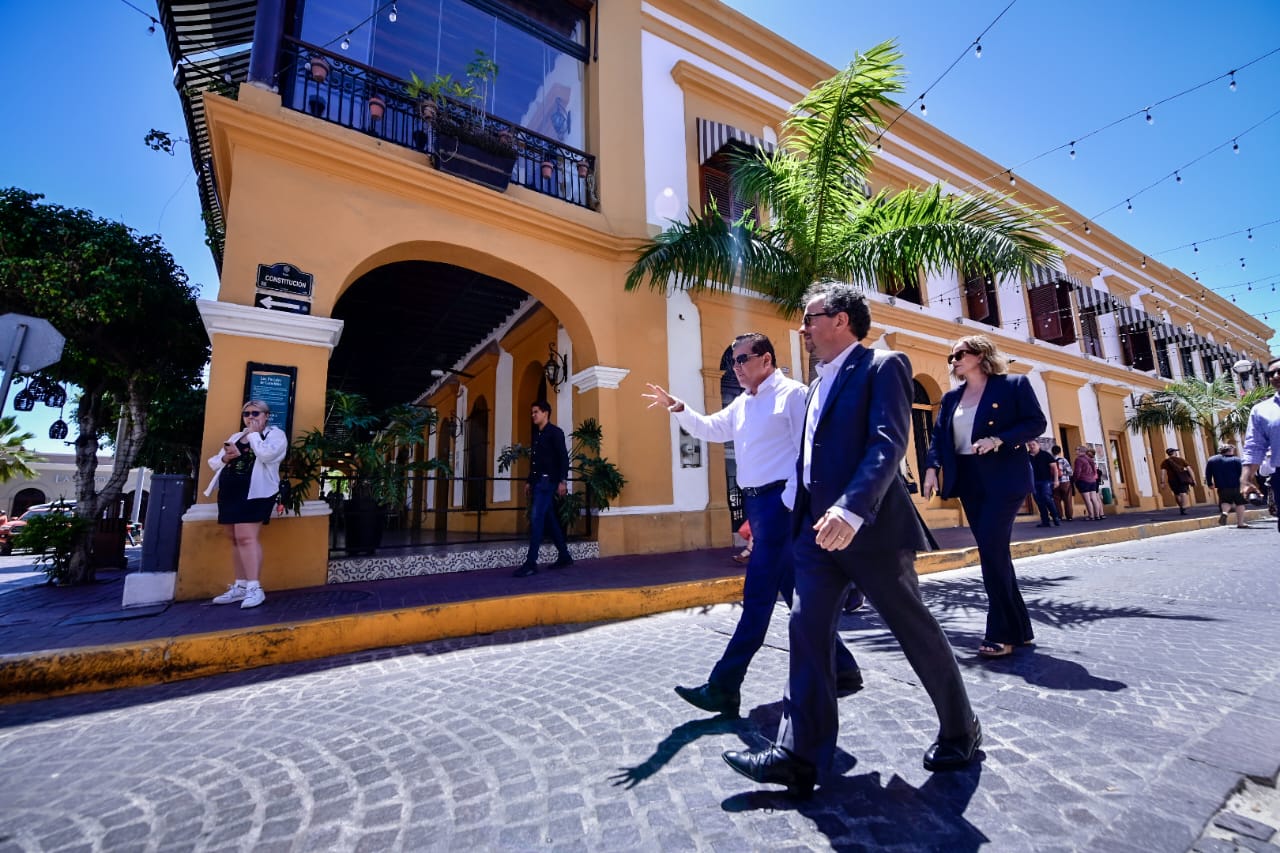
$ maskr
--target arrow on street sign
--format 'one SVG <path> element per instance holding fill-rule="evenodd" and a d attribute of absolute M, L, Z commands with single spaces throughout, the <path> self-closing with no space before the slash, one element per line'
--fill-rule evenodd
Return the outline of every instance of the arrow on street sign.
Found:
<path fill-rule="evenodd" d="M 255 306 L 273 310 L 282 311 L 291 313 L 309 315 L 311 308 L 311 303 L 307 300 L 292 299 L 259 292 L 255 297 Z"/>

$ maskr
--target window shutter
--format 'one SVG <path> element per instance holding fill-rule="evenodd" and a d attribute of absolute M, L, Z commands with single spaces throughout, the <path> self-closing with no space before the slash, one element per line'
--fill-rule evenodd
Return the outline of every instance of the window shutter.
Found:
<path fill-rule="evenodd" d="M 733 211 L 734 204 L 730 176 L 728 172 L 704 163 L 701 168 L 702 186 L 702 205 L 704 210 L 713 198 L 720 216 L 727 221 L 734 222 Z"/>
<path fill-rule="evenodd" d="M 1062 326 L 1059 314 L 1057 288 L 1053 284 L 1034 288 L 1028 292 L 1034 331 L 1034 336 L 1044 341 L 1054 341 L 1062 336 Z"/>
<path fill-rule="evenodd" d="M 986 321 L 990 316 L 990 306 L 987 294 L 986 283 L 983 276 L 974 276 L 967 279 L 965 287 L 967 314 L 970 319 L 977 321 Z"/>

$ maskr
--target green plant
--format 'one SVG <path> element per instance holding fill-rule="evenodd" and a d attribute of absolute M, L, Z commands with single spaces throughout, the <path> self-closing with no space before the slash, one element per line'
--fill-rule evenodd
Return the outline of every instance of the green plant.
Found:
<path fill-rule="evenodd" d="M 406 498 L 406 485 L 410 473 L 438 470 L 448 473 L 450 469 L 446 459 L 414 460 L 416 449 L 425 445 L 428 436 L 435 428 L 438 416 L 434 410 L 399 404 L 379 414 L 369 411 L 368 400 L 361 395 L 332 389 L 328 392 L 325 426 L 304 431 L 293 443 L 286 467 L 290 487 L 286 491 L 284 504 L 297 514 L 302 504 L 324 480 L 333 482 L 337 492 L 348 498 L 367 498 L 384 507 L 401 506 Z"/>
<path fill-rule="evenodd" d="M 49 583 L 68 583 L 72 581 L 71 564 L 74 551 L 80 537 L 86 535 L 91 525 L 89 520 L 69 512 L 51 512 L 30 517 L 14 539 L 14 545 L 39 554 L 36 562 L 45 573 Z"/>
<path fill-rule="evenodd" d="M 585 510 L 606 510 L 620 494 L 627 481 L 616 465 L 600 455 L 603 432 L 601 425 L 593 418 L 587 418 L 570 435 L 572 446 L 569 454 L 570 480 L 586 487 L 582 490 L 572 490 L 557 503 L 557 512 L 562 525 L 568 530 Z M 507 471 L 517 460 L 531 458 L 531 448 L 517 444 L 503 448 L 498 461 L 499 471 Z"/>
<path fill-rule="evenodd" d="M 1275 392 L 1267 386 L 1259 387 L 1242 396 L 1238 394 L 1230 379 L 1224 376 L 1219 377 L 1211 382 L 1192 376 L 1168 385 L 1143 397 L 1133 414 L 1126 419 L 1126 426 L 1136 435 L 1148 429 L 1162 429 L 1168 427 L 1181 430 L 1200 429 L 1211 442 L 1242 436 L 1247 428 L 1249 415 L 1253 405 Z"/>
<path fill-rule="evenodd" d="M 427 97 L 442 105 L 446 98 L 459 102 L 464 108 L 460 115 L 441 108 L 434 119 L 438 131 L 443 134 L 457 137 L 483 150 L 503 156 L 515 156 L 517 152 L 509 131 L 494 129 L 490 124 L 485 108 L 488 101 L 490 87 L 499 72 L 499 66 L 483 50 L 477 49 L 474 58 L 465 68 L 466 84 L 452 80 L 450 75 L 437 75 L 432 83 L 427 84 L 411 72 L 411 80 L 405 90 L 413 97 Z"/>

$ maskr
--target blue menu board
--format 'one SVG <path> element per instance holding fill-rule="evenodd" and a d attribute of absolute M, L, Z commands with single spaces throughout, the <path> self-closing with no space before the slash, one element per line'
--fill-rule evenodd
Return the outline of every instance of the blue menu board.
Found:
<path fill-rule="evenodd" d="M 245 400 L 261 400 L 269 406 L 271 411 L 269 424 L 285 431 L 287 437 L 292 438 L 292 427 L 297 377 L 297 367 L 249 362 L 246 366 Z"/>

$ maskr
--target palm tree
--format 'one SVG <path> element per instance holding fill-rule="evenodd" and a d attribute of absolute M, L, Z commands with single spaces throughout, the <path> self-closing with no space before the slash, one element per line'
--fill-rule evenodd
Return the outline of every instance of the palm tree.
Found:
<path fill-rule="evenodd" d="M 42 457 L 26 448 L 24 444 L 35 436 L 29 432 L 20 432 L 15 417 L 11 416 L 0 417 L 0 482 L 6 482 L 16 477 L 34 479 L 38 475 L 29 465 L 41 461 Z"/>
<path fill-rule="evenodd" d="M 1269 386 L 1261 386 L 1240 397 L 1228 376 L 1222 376 L 1210 382 L 1194 377 L 1189 377 L 1169 385 L 1144 397 L 1131 416 L 1126 419 L 1126 426 L 1136 435 L 1148 429 L 1162 429 L 1170 427 L 1176 430 L 1198 429 L 1214 443 L 1244 434 L 1248 424 L 1249 412 L 1255 403 L 1274 393 Z"/>
<path fill-rule="evenodd" d="M 899 109 L 889 95 L 903 90 L 901 53 L 888 41 L 856 57 L 847 68 L 820 84 L 793 107 L 782 125 L 782 143 L 774 153 L 734 156 L 734 187 L 769 211 L 768 224 L 757 224 L 750 211 L 730 224 L 711 203 L 700 213 L 691 210 L 689 223 L 674 222 L 642 249 L 625 282 L 630 291 L 647 281 L 655 290 L 723 290 L 739 285 L 777 302 L 788 315 L 800 308 L 803 293 L 814 282 L 832 280 L 884 284 L 914 281 L 921 271 L 958 270 L 964 275 L 1014 273 L 1029 275 L 1034 264 L 1052 265 L 1061 252 L 1035 232 L 1049 222 L 1044 213 L 1010 204 L 1008 199 L 991 195 L 947 195 L 940 185 L 879 193 L 869 198 L 862 188 L 872 166 L 882 115 Z"/>

